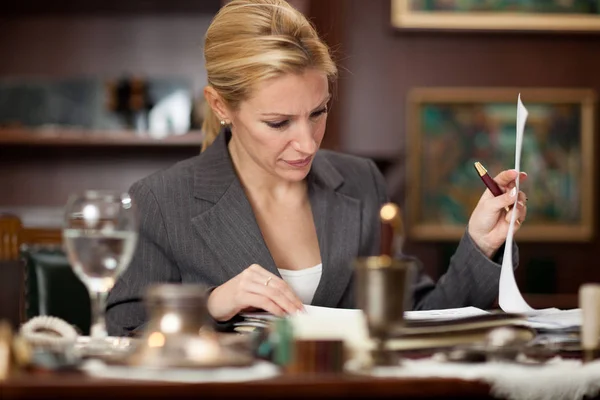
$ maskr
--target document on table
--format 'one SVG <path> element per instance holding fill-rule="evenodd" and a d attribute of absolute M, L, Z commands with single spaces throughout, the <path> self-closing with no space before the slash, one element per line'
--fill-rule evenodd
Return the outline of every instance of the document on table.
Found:
<path fill-rule="evenodd" d="M 554 308 L 539 310 L 531 309 L 531 311 L 518 313 L 526 315 L 527 319 L 525 324 L 533 328 L 551 330 L 557 330 L 575 327 L 581 325 L 581 309 L 562 310 Z M 426 319 L 430 320 L 447 321 L 490 314 L 489 312 L 475 307 L 463 307 L 450 309 L 415 311 L 405 311 L 404 315 L 406 320 L 421 320 Z M 331 321 L 335 320 L 347 322 L 363 317 L 362 310 L 354 309 L 342 309 L 305 305 L 305 315 Z"/>
<path fill-rule="evenodd" d="M 364 315 L 361 309 L 342 309 L 308 305 L 304 305 L 306 311 L 294 317 L 308 317 L 312 321 L 320 321 L 319 323 L 309 325 L 311 330 L 322 332 L 321 325 L 325 323 L 347 328 L 354 326 L 362 327 Z M 533 328 L 551 330 L 557 330 L 576 327 L 581 325 L 581 309 L 561 310 L 552 307 L 551 309 L 535 310 L 525 313 L 527 317 L 525 324 Z M 486 315 L 490 312 L 474 307 L 463 307 L 450 309 L 415 311 L 405 311 L 405 320 L 421 320 L 426 319 L 430 320 L 447 321 L 458 319 Z M 241 314 L 245 321 L 238 324 L 251 326 L 255 325 L 262 326 L 266 323 L 280 318 L 266 312 L 250 312 Z"/>
<path fill-rule="evenodd" d="M 411 311 L 407 311 L 403 314 L 407 320 L 420 320 L 424 319 L 435 320 L 449 320 L 472 317 L 489 314 L 489 312 L 475 307 L 461 307 L 463 308 L 458 308 L 435 310 Z"/>
<path fill-rule="evenodd" d="M 488 312 L 475 307 L 463 307 L 461 308 L 446 309 L 440 310 L 412 311 L 407 311 L 403 314 L 407 320 L 419 320 L 423 319 L 438 320 L 449 320 L 463 318 L 488 314 Z M 340 309 L 308 305 L 304 305 L 307 314 L 320 316 L 341 315 L 351 316 L 358 314 L 362 314 L 362 310 L 354 309 Z"/>
<path fill-rule="evenodd" d="M 457 308 L 437 310 L 413 311 L 406 311 L 404 315 L 407 320 L 420 320 L 424 319 L 435 320 L 449 320 L 484 315 L 490 313 L 481 309 L 474 307 Z M 358 309 L 345 309 L 325 307 L 309 305 L 304 305 L 305 313 L 310 316 L 340 318 L 354 318 L 357 316 L 362 316 L 362 310 Z M 247 319 L 253 319 L 267 321 L 272 321 L 279 318 L 265 312 L 242 313 L 241 316 Z"/>
<path fill-rule="evenodd" d="M 557 309 L 537 310 L 530 314 L 527 320 L 527 325 L 534 328 L 549 330 L 557 330 L 580 327 L 582 323 L 582 316 L 581 309 L 577 308 L 578 309 L 561 310 Z"/>
<path fill-rule="evenodd" d="M 295 337 L 311 340 L 342 339 L 353 349 L 363 349 L 367 346 L 372 346 L 373 342 L 369 340 L 370 336 L 367 325 L 366 317 L 361 309 L 342 309 L 305 305 L 305 312 L 290 316 L 290 320 Z M 404 313 L 406 320 L 421 320 L 425 319 L 443 321 L 465 318 L 471 316 L 477 316 L 488 313 L 483 310 L 473 307 L 466 307 L 454 309 L 429 311 L 408 311 Z M 404 345 L 409 346 L 408 341 Z M 429 334 L 429 339 L 433 338 Z"/>

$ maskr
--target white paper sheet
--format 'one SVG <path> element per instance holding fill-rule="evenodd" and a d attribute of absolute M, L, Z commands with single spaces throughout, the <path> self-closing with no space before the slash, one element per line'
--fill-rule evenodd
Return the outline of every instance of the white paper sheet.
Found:
<path fill-rule="evenodd" d="M 557 329 L 557 330 L 569 328 L 580 327 L 582 323 L 583 316 L 580 308 L 575 309 L 565 310 L 552 309 L 546 310 L 536 310 L 533 315 L 530 316 L 527 321 L 527 325 L 533 328 L 544 329 L 548 330 Z"/>
<path fill-rule="evenodd" d="M 488 314 L 488 312 L 475 307 L 463 307 L 461 308 L 457 308 L 437 310 L 413 311 L 405 311 L 405 318 L 408 320 L 420 320 L 424 319 L 439 320 L 449 320 L 463 318 Z M 352 309 L 340 309 L 307 305 L 305 305 L 306 312 L 310 315 L 326 316 L 335 315 L 347 316 L 350 315 L 362 314 L 362 310 Z"/>
<path fill-rule="evenodd" d="M 437 320 L 448 320 L 483 315 L 488 313 L 487 311 L 474 307 L 457 308 L 436 310 L 414 311 L 405 311 L 405 318 L 412 320 L 430 319 Z M 309 305 L 304 305 L 305 309 L 305 313 L 311 316 L 342 318 L 352 318 L 358 315 L 362 315 L 362 311 L 358 309 L 349 309 L 333 308 Z M 254 312 L 250 313 L 244 313 L 240 315 L 245 318 L 266 321 L 272 321 L 279 318 L 265 312 Z"/>
<path fill-rule="evenodd" d="M 489 312 L 483 310 L 475 307 L 464 307 L 458 308 L 436 310 L 414 311 L 405 311 L 405 318 L 408 320 L 419 320 L 423 319 L 444 320 L 448 320 L 471 317 L 489 314 Z"/>
<path fill-rule="evenodd" d="M 512 212 L 504 250 L 499 286 L 499 306 L 503 311 L 513 313 L 530 313 L 534 310 L 524 299 L 516 283 L 514 275 L 514 266 L 512 256 L 514 228 L 516 217 L 516 213 Z M 516 189 L 518 194 L 520 183 L 520 163 L 523 133 L 528 114 L 527 110 L 522 103 L 519 95 L 517 105 L 516 142 L 515 157 L 515 169 L 518 173 L 516 180 Z M 516 210 L 518 196 L 516 196 L 513 210 Z"/>
<path fill-rule="evenodd" d="M 517 215 L 513 212 L 511 215 L 510 225 L 508 230 L 504 252 L 499 285 L 499 305 L 502 310 L 506 312 L 524 314 L 528 316 L 528 324 L 532 327 L 536 328 L 555 329 L 562 329 L 581 325 L 582 316 L 579 309 L 567 310 L 559 310 L 555 308 L 539 310 L 533 309 L 524 299 L 516 283 L 514 275 L 514 266 L 512 258 L 512 252 L 515 220 Z M 519 93 L 517 107 L 516 141 L 515 156 L 515 170 L 520 173 L 520 164 L 523 136 L 525 124 L 529 113 L 522 103 Z M 516 182 L 516 188 L 519 192 L 520 184 L 520 175 L 517 175 Z M 518 199 L 518 195 L 513 206 L 515 210 Z"/>

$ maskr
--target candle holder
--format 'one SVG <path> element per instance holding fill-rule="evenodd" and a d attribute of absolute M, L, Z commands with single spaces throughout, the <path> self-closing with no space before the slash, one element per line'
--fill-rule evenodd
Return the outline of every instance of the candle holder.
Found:
<path fill-rule="evenodd" d="M 384 255 L 355 259 L 357 305 L 364 313 L 370 337 L 375 341 L 375 348 L 371 353 L 374 364 L 378 366 L 385 365 L 397 365 L 400 361 L 398 355 L 387 348 L 387 343 L 391 338 L 399 336 L 404 326 L 404 312 L 411 307 L 412 300 L 411 285 L 417 263 L 411 259 L 395 259 Z"/>

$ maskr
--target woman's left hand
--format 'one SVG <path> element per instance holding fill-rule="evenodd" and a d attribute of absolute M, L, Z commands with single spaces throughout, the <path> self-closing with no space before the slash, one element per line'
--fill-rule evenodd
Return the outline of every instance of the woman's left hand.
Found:
<path fill-rule="evenodd" d="M 527 213 L 526 203 L 527 199 L 523 192 L 518 192 L 518 202 L 515 210 L 511 208 L 509 212 L 504 211 L 506 206 L 512 207 L 517 195 L 516 186 L 517 170 L 507 170 L 498 174 L 494 179 L 501 189 L 505 191 L 503 195 L 496 197 L 487 189 L 486 189 L 472 213 L 468 225 L 468 233 L 476 244 L 487 257 L 491 258 L 505 241 L 508 231 L 512 212 L 517 212 L 514 230 L 516 232 L 524 221 Z M 521 172 L 520 179 L 521 184 L 527 177 L 527 173 Z"/>

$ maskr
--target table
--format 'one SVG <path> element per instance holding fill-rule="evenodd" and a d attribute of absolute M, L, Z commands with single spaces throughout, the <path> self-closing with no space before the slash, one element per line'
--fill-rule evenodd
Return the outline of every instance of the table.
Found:
<path fill-rule="evenodd" d="M 484 399 L 489 398 L 489 386 L 484 383 L 451 379 L 387 379 L 342 375 L 302 376 L 282 376 L 275 379 L 241 383 L 205 383 L 197 384 L 155 383 L 97 379 L 78 374 L 49 374 L 26 374 L 12 378 L 0 384 L 0 396 L 1 400 L 18 399 L 111 399 L 176 399 L 199 398 L 205 399 L 220 398 L 261 398 L 310 399 L 327 397 L 332 398 L 419 398 L 455 398 Z"/>

